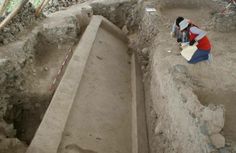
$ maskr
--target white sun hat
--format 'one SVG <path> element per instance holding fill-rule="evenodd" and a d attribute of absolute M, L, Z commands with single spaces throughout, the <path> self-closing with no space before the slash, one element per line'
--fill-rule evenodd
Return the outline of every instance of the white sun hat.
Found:
<path fill-rule="evenodd" d="M 180 31 L 181 31 L 188 27 L 189 23 L 188 20 L 184 19 L 185 20 L 181 21 L 179 25 L 180 25 Z"/>

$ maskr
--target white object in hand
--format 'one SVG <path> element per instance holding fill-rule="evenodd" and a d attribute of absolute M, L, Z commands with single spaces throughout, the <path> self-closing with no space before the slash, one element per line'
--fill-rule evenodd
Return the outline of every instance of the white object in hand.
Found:
<path fill-rule="evenodd" d="M 184 47 L 182 51 L 181 50 L 181 55 L 188 61 L 190 61 L 194 53 L 196 52 L 197 48 L 195 45 L 193 46 L 188 46 Z"/>
<path fill-rule="evenodd" d="M 181 43 L 181 47 L 183 48 L 189 46 L 189 42 L 183 42 L 185 43 Z"/>

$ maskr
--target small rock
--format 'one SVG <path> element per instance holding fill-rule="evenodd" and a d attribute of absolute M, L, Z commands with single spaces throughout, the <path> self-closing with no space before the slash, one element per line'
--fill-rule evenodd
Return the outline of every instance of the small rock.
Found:
<path fill-rule="evenodd" d="M 229 142 L 225 144 L 226 147 L 230 147 L 231 146 L 231 142 L 230 144 Z"/>
<path fill-rule="evenodd" d="M 8 42 L 7 38 L 6 40 L 5 38 L 3 41 L 3 44 L 7 44 Z"/>
<path fill-rule="evenodd" d="M 205 120 L 208 132 L 209 135 L 213 135 L 220 132 L 223 129 L 225 121 L 224 116 L 225 115 L 224 112 L 225 111 L 223 106 L 221 105 L 218 106 L 212 110 L 211 109 L 213 108 L 206 107 L 203 111 L 202 118 Z"/>
<path fill-rule="evenodd" d="M 33 63 L 33 59 L 29 59 L 29 63 L 32 64 Z"/>
<path fill-rule="evenodd" d="M 142 63 L 145 67 L 146 66 L 150 63 L 147 61 L 142 61 Z"/>
<path fill-rule="evenodd" d="M 211 141 L 214 146 L 218 149 L 224 147 L 225 145 L 225 138 L 220 134 L 215 134 L 211 136 L 210 137 Z"/>
<path fill-rule="evenodd" d="M 86 6 L 82 7 L 82 13 L 84 13 L 88 15 L 88 17 L 92 17 L 93 13 L 93 10 L 91 6 Z"/>
<path fill-rule="evenodd" d="M 148 48 L 143 48 L 142 50 L 142 54 L 145 56 L 147 56 L 149 51 Z"/>
<path fill-rule="evenodd" d="M 0 59 L 0 65 L 3 65 L 9 61 L 6 59 Z"/>
<path fill-rule="evenodd" d="M 9 27 L 4 27 L 3 30 L 3 32 L 7 32 L 11 30 L 10 29 Z"/>
<path fill-rule="evenodd" d="M 162 126 L 161 122 L 159 123 L 158 123 L 155 129 L 155 134 L 162 134 L 163 132 L 161 128 Z"/>
<path fill-rule="evenodd" d="M 22 91 L 25 89 L 23 88 L 25 87 L 21 86 L 18 88 Z"/>
<path fill-rule="evenodd" d="M 124 34 L 128 34 L 129 32 L 127 26 L 125 26 L 127 25 L 123 26 L 122 30 Z"/>
<path fill-rule="evenodd" d="M 142 71 L 145 71 L 145 66 L 141 66 Z"/>
<path fill-rule="evenodd" d="M 44 71 L 48 71 L 48 67 L 44 67 Z"/>

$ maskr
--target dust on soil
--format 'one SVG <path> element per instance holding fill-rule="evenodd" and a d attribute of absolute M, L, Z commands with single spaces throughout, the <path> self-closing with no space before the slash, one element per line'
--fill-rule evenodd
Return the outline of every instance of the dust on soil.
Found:
<path fill-rule="evenodd" d="M 29 145 L 40 123 L 49 104 L 52 97 L 54 91 L 57 87 L 57 85 L 62 77 L 67 64 L 71 56 L 70 54 L 62 70 L 62 64 L 71 49 L 73 50 L 79 38 L 73 41 L 61 44 L 51 42 L 39 34 L 36 39 L 36 44 L 25 45 L 27 42 L 23 39 L 28 39 L 26 35 L 21 34 L 17 42 L 11 43 L 5 46 L 1 46 L 0 49 L 1 51 L 0 56 L 12 61 L 17 65 L 23 59 L 24 66 L 20 70 L 21 77 L 23 80 L 21 84 L 17 88 L 21 88 L 21 91 L 13 90 L 9 91 L 10 96 L 7 110 L 4 115 L 4 118 L 7 123 L 14 125 L 14 129 L 16 129 L 16 137 L 24 143 Z M 53 86 L 53 82 L 56 77 L 58 81 Z M 9 148 L 5 148 L 6 152 L 12 151 Z M 28 29 L 27 31 L 32 33 L 33 26 L 32 29 Z M 57 74 L 61 68 L 60 76 Z M 25 48 L 21 49 L 23 44 Z M 20 152 L 21 147 L 17 149 Z M 19 76 L 15 76 L 16 80 Z M 9 140 L 9 144 L 10 142 L 15 140 Z"/>
<path fill-rule="evenodd" d="M 219 33 L 212 31 L 208 31 L 208 35 L 212 43 L 213 47 L 212 52 L 214 60 L 207 69 L 200 64 L 194 67 L 190 66 L 190 73 L 200 84 L 196 87 L 195 92 L 199 99 L 203 105 L 216 104 L 223 104 L 225 107 L 226 116 L 225 125 L 223 132 L 224 136 L 229 140 L 236 141 L 236 118 L 234 117 L 236 114 L 235 110 L 236 108 L 235 102 L 236 96 L 236 91 L 234 90 L 236 86 L 235 82 L 236 78 L 235 72 L 236 62 L 236 49 L 236 43 L 235 32 L 229 33 Z M 29 80 L 28 84 L 30 89 L 41 91 L 48 90 L 49 85 L 54 77 L 64 57 L 66 51 L 71 44 L 63 44 L 62 49 L 55 44 L 50 44 L 49 42 L 41 41 L 35 46 L 37 47 L 35 66 L 36 72 L 33 76 L 29 76 Z M 162 10 L 163 19 L 166 19 L 167 23 L 161 27 L 163 38 L 159 43 L 163 43 L 167 40 L 173 41 L 172 46 L 164 46 L 163 51 L 171 49 L 176 56 L 179 52 L 177 49 L 176 44 L 174 39 L 169 39 L 170 28 L 172 24 L 178 16 L 182 16 L 192 20 L 192 22 L 199 26 L 205 30 L 210 30 L 209 24 L 211 24 L 211 10 L 205 8 L 197 9 L 175 8 L 167 8 Z M 26 119 L 26 125 L 20 124 L 22 118 L 16 121 L 17 126 L 28 127 L 28 123 L 40 122 L 41 116 L 37 116 L 35 121 L 33 121 Z M 40 105 L 36 104 L 41 102 L 32 98 L 28 98 L 29 101 L 36 101 L 35 110 Z M 20 113 L 27 114 L 22 116 L 27 116 L 33 112 L 27 113 L 27 107 Z"/>
<path fill-rule="evenodd" d="M 126 52 L 127 48 L 126 44 L 121 40 L 104 28 L 99 27 L 97 34 L 90 53 L 79 88 L 75 97 L 73 105 L 68 118 L 64 133 L 59 151 L 61 153 L 65 153 L 72 150 L 68 146 L 73 145 L 77 147 L 72 151 L 79 151 L 80 145 L 84 145 L 88 152 L 114 152 L 131 153 L 131 95 L 130 84 L 131 78 L 129 61 L 129 57 Z"/>
<path fill-rule="evenodd" d="M 36 53 L 35 64 L 36 73 L 35 77 L 38 79 L 39 83 L 37 88 L 41 91 L 45 91 L 45 89 L 50 90 L 55 90 L 56 86 L 53 86 L 53 89 L 51 89 L 52 84 L 54 79 L 56 78 L 58 74 L 57 73 L 60 69 L 64 61 L 66 56 L 69 52 L 69 50 L 74 48 L 73 47 L 74 43 L 73 42 L 67 43 L 63 43 L 63 45 L 54 43 L 51 43 L 44 38 L 43 37 L 35 47 L 36 50 L 35 55 Z M 62 77 L 62 72 L 59 77 Z"/>
<path fill-rule="evenodd" d="M 223 129 L 222 134 L 226 137 L 226 141 L 231 142 L 235 145 L 236 139 L 236 117 L 235 119 L 236 111 L 236 93 L 235 89 L 236 85 L 235 83 L 236 77 L 235 71 L 236 61 L 235 57 L 236 55 L 236 36 L 235 38 L 236 33 L 234 30 L 230 33 L 221 33 L 212 31 L 209 25 L 211 24 L 211 10 L 203 8 L 199 10 L 200 9 L 193 9 L 175 8 L 172 9 L 166 9 L 162 11 L 163 15 L 167 18 L 170 24 L 173 23 L 178 16 L 182 16 L 191 20 L 195 24 L 199 26 L 203 29 L 207 31 L 207 34 L 212 44 L 213 61 L 210 65 L 203 67 L 202 63 L 197 64 L 193 66 L 190 65 L 190 69 L 189 69 L 191 76 L 195 78 L 199 84 L 198 84 L 196 88 L 195 93 L 202 104 L 206 106 L 210 104 L 215 104 L 224 105 L 225 109 L 225 125 Z M 166 30 L 167 35 L 170 30 L 168 31 Z M 175 41 L 173 38 L 171 41 Z M 163 50 L 167 50 L 164 47 Z"/>
<path fill-rule="evenodd" d="M 224 105 L 226 111 L 225 118 L 225 125 L 223 129 L 223 135 L 227 138 L 236 142 L 236 121 L 235 117 L 236 103 L 236 92 L 224 90 L 218 90 L 214 91 L 203 89 L 196 92 L 195 92 L 202 104 L 207 106 L 210 104 Z"/>

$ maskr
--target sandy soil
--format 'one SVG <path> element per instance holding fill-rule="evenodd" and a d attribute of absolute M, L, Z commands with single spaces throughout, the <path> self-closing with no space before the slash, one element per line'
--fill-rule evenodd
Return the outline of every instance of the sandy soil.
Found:
<path fill-rule="evenodd" d="M 197 145 L 201 146 L 202 134 L 196 133 L 198 126 L 195 122 L 197 114 L 191 114 L 189 110 L 201 108 L 206 109 L 201 105 L 208 106 L 212 104 L 223 105 L 225 109 L 225 126 L 221 132 L 232 146 L 236 146 L 236 120 L 235 116 L 236 82 L 236 32 L 226 33 L 219 33 L 212 31 L 210 26 L 211 22 L 211 9 L 203 8 L 198 9 L 194 8 L 190 9 L 182 8 L 166 8 L 161 11 L 162 25 L 158 25 L 159 33 L 155 41 L 158 55 L 154 53 L 154 58 L 161 58 L 166 65 L 161 65 L 160 71 L 162 78 L 173 72 L 173 68 L 176 64 L 180 64 L 184 70 L 185 75 L 189 77 L 191 84 L 186 83 L 186 78 L 181 76 L 172 82 L 167 80 L 158 80 L 161 84 L 153 84 L 156 82 L 149 82 L 153 88 L 146 87 L 147 97 L 148 101 L 152 101 L 151 96 L 158 97 L 159 112 L 155 112 L 155 106 L 148 105 L 149 121 L 151 125 L 149 128 L 149 136 L 153 138 L 155 142 L 151 144 L 152 152 L 163 152 L 167 153 L 178 152 L 184 152 L 194 145 L 191 151 L 204 152 Z M 96 47 L 90 57 L 86 71 L 75 103 L 69 118 L 62 143 L 59 152 L 86 152 L 90 153 L 101 152 L 109 152 L 111 147 L 116 152 L 128 153 L 131 152 L 130 135 L 131 131 L 130 118 L 130 101 L 131 94 L 129 90 L 130 78 L 129 66 L 127 56 L 115 51 L 126 48 L 120 43 L 114 44 L 114 38 L 101 29 L 100 30 L 101 39 L 95 41 Z M 177 16 L 182 16 L 187 18 L 197 25 L 208 32 L 209 39 L 212 43 L 213 62 L 211 64 L 204 62 L 194 65 L 190 65 L 179 55 L 180 51 L 177 46 L 175 39 L 170 38 L 170 28 Z M 62 46 L 41 40 L 35 47 L 36 48 L 35 69 L 27 79 L 31 80 L 26 83 L 29 90 L 43 92 L 48 91 L 49 86 L 58 70 L 67 50 L 71 44 L 65 44 Z M 187 102 L 189 97 L 183 97 L 179 91 L 171 93 L 172 89 L 171 86 L 176 87 L 178 81 L 182 82 L 187 87 L 188 91 L 194 91 L 195 95 L 189 98 L 193 100 L 197 99 L 202 103 L 192 105 L 184 104 L 178 105 L 177 99 Z M 28 118 L 24 119 L 27 124 L 21 125 L 22 120 L 15 121 L 22 128 L 28 128 L 33 125 L 35 130 L 35 124 L 39 124 L 42 116 L 37 116 L 35 120 Z M 42 113 L 41 109 L 37 109 L 39 101 L 29 96 L 27 101 L 36 101 L 35 108 L 41 115 Z M 34 112 L 26 113 L 30 109 L 26 106 L 21 113 L 31 117 Z M 173 132 L 169 140 L 164 136 L 163 127 L 167 129 L 167 134 Z M 168 92 L 157 90 L 160 85 L 171 88 L 164 88 L 161 90 L 170 89 Z M 29 132 L 30 136 L 25 136 L 27 140 L 32 138 L 33 131 L 30 128 Z M 5 50 L 0 54 L 3 56 L 9 55 Z M 160 92 L 174 94 L 161 96 Z M 110 49 L 115 52 L 115 56 L 111 55 Z M 150 80 L 158 74 L 151 74 Z M 91 108 L 96 108 L 96 112 L 91 112 Z M 103 42 L 110 47 L 104 48 Z M 163 112 L 167 113 L 162 116 L 157 116 Z M 203 145 L 209 145 L 208 140 Z M 159 63 L 153 62 L 154 67 Z M 15 99 L 23 99 L 16 96 Z M 93 122 L 87 122 L 89 118 Z M 168 102 L 168 97 L 172 100 Z M 175 140 L 180 140 L 183 138 L 182 142 Z M 174 102 L 173 106 L 170 102 Z M 119 68 L 123 66 L 126 68 Z M 97 96 L 90 96 L 92 94 Z"/>
<path fill-rule="evenodd" d="M 163 17 L 163 21 L 167 21 L 166 24 L 161 27 L 160 28 L 159 38 L 162 38 L 159 43 L 162 43 L 162 50 L 167 52 L 161 54 L 166 55 L 170 54 L 168 60 L 173 60 L 173 64 L 177 62 L 178 63 L 183 63 L 184 59 L 179 55 L 179 51 L 176 45 L 175 39 L 170 39 L 171 42 L 167 42 L 166 45 L 163 45 L 164 41 L 169 38 L 168 34 L 170 33 L 170 25 L 173 23 L 177 16 L 182 16 L 191 20 L 202 28 L 208 32 L 208 36 L 212 44 L 213 63 L 208 64 L 204 62 L 195 65 L 183 64 L 187 66 L 191 78 L 194 85 L 194 89 L 195 93 L 200 101 L 203 105 L 207 106 L 211 104 L 223 105 L 225 109 L 225 125 L 223 129 L 222 133 L 226 138 L 226 142 L 231 142 L 229 143 L 235 144 L 236 125 L 235 112 L 236 107 L 235 106 L 236 92 L 235 88 L 236 86 L 235 82 L 236 78 L 235 70 L 236 64 L 235 56 L 236 50 L 236 43 L 235 32 L 227 33 L 220 33 L 212 31 L 207 25 L 211 24 L 211 14 L 210 16 L 211 10 L 209 9 L 195 9 L 176 8 L 172 9 L 163 9 L 162 13 Z M 172 51 L 171 53 L 167 53 L 168 49 Z"/>
<path fill-rule="evenodd" d="M 56 22 L 53 18 L 47 18 L 47 21 L 51 21 L 56 24 L 51 26 L 54 31 L 54 33 L 49 36 L 54 36 L 53 40 L 47 37 L 46 39 L 40 28 L 45 22 L 34 25 L 19 35 L 17 41 L 0 47 L 0 57 L 12 61 L 12 70 L 5 71 L 12 74 L 14 78 L 7 78 L 15 84 L 10 86 L 11 90 L 7 91 L 9 95 L 9 99 L 7 111 L 4 115 L 4 119 L 9 123 L 14 124 L 14 129 L 16 129 L 16 133 L 15 137 L 22 141 L 23 144 L 30 144 L 31 141 L 39 125 L 50 102 L 54 91 L 56 88 L 59 81 L 62 76 L 71 55 L 68 56 L 67 62 L 64 66 L 59 77 L 58 78 L 58 73 L 70 49 L 72 49 L 79 39 L 77 28 L 78 23 L 70 21 L 67 22 L 63 28 L 62 24 L 58 25 L 57 22 L 62 22 L 68 18 L 73 18 L 65 11 L 63 19 L 59 18 Z M 62 41 L 66 39 L 65 43 L 55 41 L 58 33 L 64 36 L 59 39 Z M 4 152 L 11 152 L 10 148 L 3 144 L 0 149 L 5 148 Z M 57 77 L 57 82 L 52 87 L 53 81 Z M 62 27 L 53 28 L 53 26 L 60 26 Z M 52 31 L 51 28 L 47 31 L 48 32 Z M 9 143 L 14 140 L 9 139 Z M 70 31 L 65 31 L 70 28 Z M 7 137 L 5 142 L 8 142 Z M 68 36 L 71 39 L 67 39 Z M 57 36 L 57 38 L 61 36 Z"/>
<path fill-rule="evenodd" d="M 59 44 L 51 43 L 44 40 L 46 39 L 41 39 L 37 45 L 35 46 L 36 52 L 35 51 L 36 56 L 35 61 L 36 77 L 37 77 L 39 82 L 39 86 L 38 87 L 42 89 L 41 93 L 42 92 L 46 89 L 51 91 L 55 90 L 56 86 L 55 84 L 51 90 L 51 88 L 53 81 L 56 78 L 57 74 L 61 67 L 63 62 L 64 62 L 65 58 L 69 52 L 70 48 L 74 47 L 73 46 L 73 42 L 69 43 L 64 43 L 63 45 Z M 61 73 L 60 77 L 61 77 L 63 73 Z"/>
<path fill-rule="evenodd" d="M 203 89 L 199 89 L 199 91 L 195 93 L 197 94 L 199 99 L 202 103 L 202 104 L 207 106 L 210 104 L 224 105 L 226 111 L 225 118 L 225 125 L 223 129 L 223 133 L 226 138 L 235 142 L 236 142 L 236 124 L 235 113 L 236 107 L 235 103 L 236 97 L 236 92 L 231 90 L 217 90 Z"/>
<path fill-rule="evenodd" d="M 107 153 L 114 152 L 131 153 L 131 92 L 130 81 L 131 77 L 129 61 L 129 57 L 127 53 L 127 45 L 107 31 L 102 28 L 100 28 L 86 66 L 85 71 L 78 90 L 76 98 L 69 116 L 65 130 L 65 134 L 62 140 L 59 152 L 61 153 L 72 152 L 86 152 L 91 153 L 100 152 Z"/>

